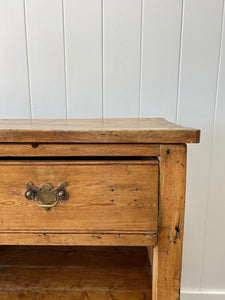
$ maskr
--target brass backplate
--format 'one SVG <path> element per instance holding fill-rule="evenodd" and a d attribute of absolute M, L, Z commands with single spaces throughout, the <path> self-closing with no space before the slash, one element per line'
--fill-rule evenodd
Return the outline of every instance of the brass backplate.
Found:
<path fill-rule="evenodd" d="M 66 200 L 69 196 L 67 190 L 66 192 L 65 188 L 68 184 L 65 182 L 61 183 L 56 187 L 52 187 L 52 185 L 47 183 L 42 184 L 40 187 L 36 187 L 33 183 L 29 182 L 26 182 L 25 185 L 26 185 L 28 189 L 25 193 L 25 197 L 29 200 L 33 200 L 39 206 L 47 208 L 51 208 L 52 203 L 54 203 L 59 200 Z"/>

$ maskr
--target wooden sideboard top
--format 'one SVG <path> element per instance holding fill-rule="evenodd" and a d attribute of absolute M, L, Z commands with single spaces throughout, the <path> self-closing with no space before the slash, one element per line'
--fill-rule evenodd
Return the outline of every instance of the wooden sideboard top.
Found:
<path fill-rule="evenodd" d="M 134 118 L 130 119 L 4 119 L 0 120 L 0 142 L 5 143 L 89 143 L 198 143 L 200 139 L 200 130 L 183 127 L 168 121 L 162 118 Z"/>

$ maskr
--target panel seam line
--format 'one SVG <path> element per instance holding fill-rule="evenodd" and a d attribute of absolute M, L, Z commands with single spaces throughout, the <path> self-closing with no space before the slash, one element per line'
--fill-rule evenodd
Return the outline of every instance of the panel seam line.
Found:
<path fill-rule="evenodd" d="M 140 119 L 141 115 L 141 107 L 142 89 L 142 73 L 143 55 L 143 22 L 144 16 L 143 12 L 144 8 L 144 0 L 141 0 L 141 15 L 140 32 L 140 59 L 139 76 L 139 88 L 138 105 L 138 116 Z"/>
<path fill-rule="evenodd" d="M 101 52 L 102 56 L 101 61 L 102 67 L 101 65 L 102 73 L 102 79 L 101 77 L 102 85 L 102 94 L 101 92 L 102 100 L 102 120 L 104 117 L 104 65 L 103 67 L 104 61 L 104 41 L 103 43 L 104 37 L 103 20 L 104 20 L 103 15 L 104 12 L 103 11 L 104 4 L 103 1 L 105 0 L 101 0 Z"/>
<path fill-rule="evenodd" d="M 29 106 L 30 116 L 31 120 L 33 118 L 32 113 L 32 105 L 31 92 L 30 75 L 29 61 L 28 46 L 28 41 L 27 28 L 26 11 L 26 6 L 25 1 L 27 0 L 23 0 L 24 19 L 24 28 L 25 40 L 26 58 L 26 65 L 27 72 L 28 88 Z"/>
<path fill-rule="evenodd" d="M 181 23 L 180 40 L 179 55 L 178 62 L 179 60 L 178 71 L 178 82 L 177 89 L 176 114 L 176 123 L 178 123 L 179 117 L 179 109 L 180 99 L 181 81 L 181 75 L 182 61 L 183 45 L 183 41 L 184 23 L 184 16 L 185 0 L 182 1 L 181 14 Z"/>
<path fill-rule="evenodd" d="M 64 84 L 65 92 L 64 90 L 65 100 L 65 107 L 66 119 L 68 119 L 68 101 L 67 84 L 67 66 L 66 53 L 66 49 L 65 32 L 65 15 L 64 0 L 62 0 L 62 17 L 63 41 L 63 52 L 64 70 Z"/>

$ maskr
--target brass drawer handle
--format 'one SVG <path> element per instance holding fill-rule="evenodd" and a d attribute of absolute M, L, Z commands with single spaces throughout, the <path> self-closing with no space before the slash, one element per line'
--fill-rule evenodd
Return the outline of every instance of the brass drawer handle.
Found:
<path fill-rule="evenodd" d="M 25 195 L 26 199 L 31 200 L 37 205 L 37 206 L 42 207 L 48 210 L 58 204 L 60 200 L 64 200 L 68 199 L 69 195 L 65 188 L 68 184 L 65 182 L 60 183 L 57 187 L 53 188 L 51 185 L 46 183 L 41 185 L 40 188 L 36 187 L 33 183 L 29 182 L 24 183 L 28 189 L 25 193 Z"/>

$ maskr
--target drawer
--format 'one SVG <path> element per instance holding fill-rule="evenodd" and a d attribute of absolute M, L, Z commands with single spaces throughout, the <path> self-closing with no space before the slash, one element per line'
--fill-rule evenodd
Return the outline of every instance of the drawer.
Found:
<path fill-rule="evenodd" d="M 107 159 L 51 160 L 42 159 L 4 160 L 0 161 L 1 180 L 0 187 L 0 231 L 16 231 L 23 232 L 32 231 L 49 232 L 53 231 L 68 232 L 72 231 L 81 232 L 151 232 L 157 232 L 158 206 L 158 161 L 154 159 L 115 159 Z M 26 199 L 24 195 L 27 189 L 25 182 L 30 182 L 38 188 L 45 184 L 50 184 L 49 189 L 54 188 L 63 182 L 67 183 L 65 189 L 69 196 L 66 200 L 60 200 L 57 205 L 48 210 L 42 207 L 36 206 L 37 202 Z"/>

